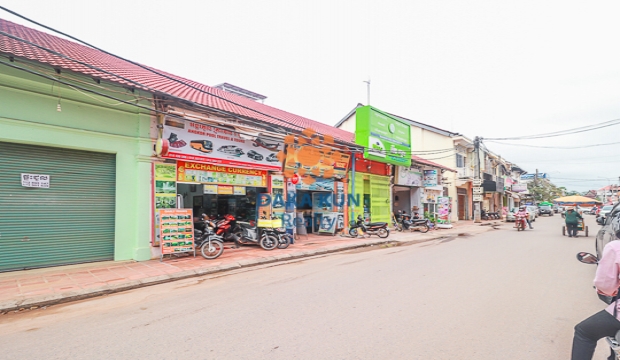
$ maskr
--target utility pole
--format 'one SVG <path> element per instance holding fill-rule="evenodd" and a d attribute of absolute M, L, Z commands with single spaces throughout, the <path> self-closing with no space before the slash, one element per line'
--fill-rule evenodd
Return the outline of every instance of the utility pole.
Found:
<path fill-rule="evenodd" d="M 479 187 L 482 185 L 481 175 L 480 156 L 480 137 L 476 136 L 474 140 L 474 150 L 476 159 L 475 163 L 474 186 Z M 474 202 L 474 223 L 481 223 L 481 202 L 479 201 Z"/>
<path fill-rule="evenodd" d="M 370 105 L 370 86 L 371 82 L 370 77 L 368 80 L 364 81 L 363 82 L 367 84 L 367 105 Z"/>

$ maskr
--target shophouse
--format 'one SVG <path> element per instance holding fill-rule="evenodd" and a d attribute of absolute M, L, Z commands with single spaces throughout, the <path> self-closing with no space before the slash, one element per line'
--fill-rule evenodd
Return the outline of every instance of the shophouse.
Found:
<path fill-rule="evenodd" d="M 183 208 L 211 215 L 232 213 L 247 221 L 288 213 L 295 217 L 299 199 L 287 199 L 287 192 L 303 191 L 344 192 L 354 140 L 353 134 L 255 101 L 238 93 L 234 94 L 149 68 L 55 36 L 0 19 L 0 29 L 9 35 L 0 35 L 0 96 L 11 105 L 0 108 L 0 144 L 3 148 L 0 163 L 0 210 L 1 243 L 7 245 L 0 256 L 0 271 L 104 260 L 145 260 L 161 255 L 162 238 L 157 215 L 161 209 Z M 321 210 L 343 215 L 341 223 L 346 222 L 346 209 L 331 203 Z M 257 208 L 260 194 L 267 194 L 274 201 L 281 193 L 280 202 Z M 30 226 L 35 219 L 45 219 L 45 226 Z M 175 247 L 181 247 L 189 241 L 176 241 Z"/>

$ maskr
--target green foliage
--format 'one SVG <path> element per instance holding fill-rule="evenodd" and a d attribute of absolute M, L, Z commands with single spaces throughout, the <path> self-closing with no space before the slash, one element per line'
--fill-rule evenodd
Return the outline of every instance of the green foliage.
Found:
<path fill-rule="evenodd" d="M 436 223 L 436 220 L 434 214 L 432 214 L 427 211 L 425 211 L 424 214 L 424 218 L 428 219 L 428 220 L 434 224 Z"/>
<path fill-rule="evenodd" d="M 566 191 L 566 187 L 558 187 L 546 179 L 539 179 L 536 183 L 532 182 L 528 183 L 528 189 L 529 193 L 533 196 L 536 203 L 545 202 L 552 202 L 556 198 L 564 196 L 579 195 L 576 191 Z"/>

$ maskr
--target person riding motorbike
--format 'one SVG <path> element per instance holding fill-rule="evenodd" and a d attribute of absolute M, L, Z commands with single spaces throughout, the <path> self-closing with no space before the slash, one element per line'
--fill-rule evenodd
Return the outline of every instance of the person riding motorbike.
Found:
<path fill-rule="evenodd" d="M 605 309 L 593 315 L 576 325 L 574 334 L 571 360 L 588 360 L 592 359 L 598 340 L 609 336 L 613 337 L 620 329 L 620 318 L 617 310 L 618 305 L 617 296 L 620 285 L 620 241 L 611 241 L 604 248 L 602 257 L 598 262 L 594 283 L 598 293 L 607 296 L 615 296 L 614 301 Z M 611 224 L 613 232 L 620 237 L 620 221 L 616 221 Z M 615 360 L 614 350 L 608 359 Z"/>
<path fill-rule="evenodd" d="M 529 217 L 529 211 L 528 211 L 526 206 L 522 205 L 523 206 L 520 206 L 518 211 L 515 215 L 515 217 L 519 216 L 523 216 L 525 219 L 530 229 L 533 229 Z"/>

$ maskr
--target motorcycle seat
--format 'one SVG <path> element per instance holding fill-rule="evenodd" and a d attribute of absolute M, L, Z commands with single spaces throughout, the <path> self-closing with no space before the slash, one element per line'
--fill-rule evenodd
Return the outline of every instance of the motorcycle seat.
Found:
<path fill-rule="evenodd" d="M 374 227 L 379 226 L 387 226 L 387 222 L 372 222 L 374 223 L 370 223 L 365 226 L 368 226 Z"/>

